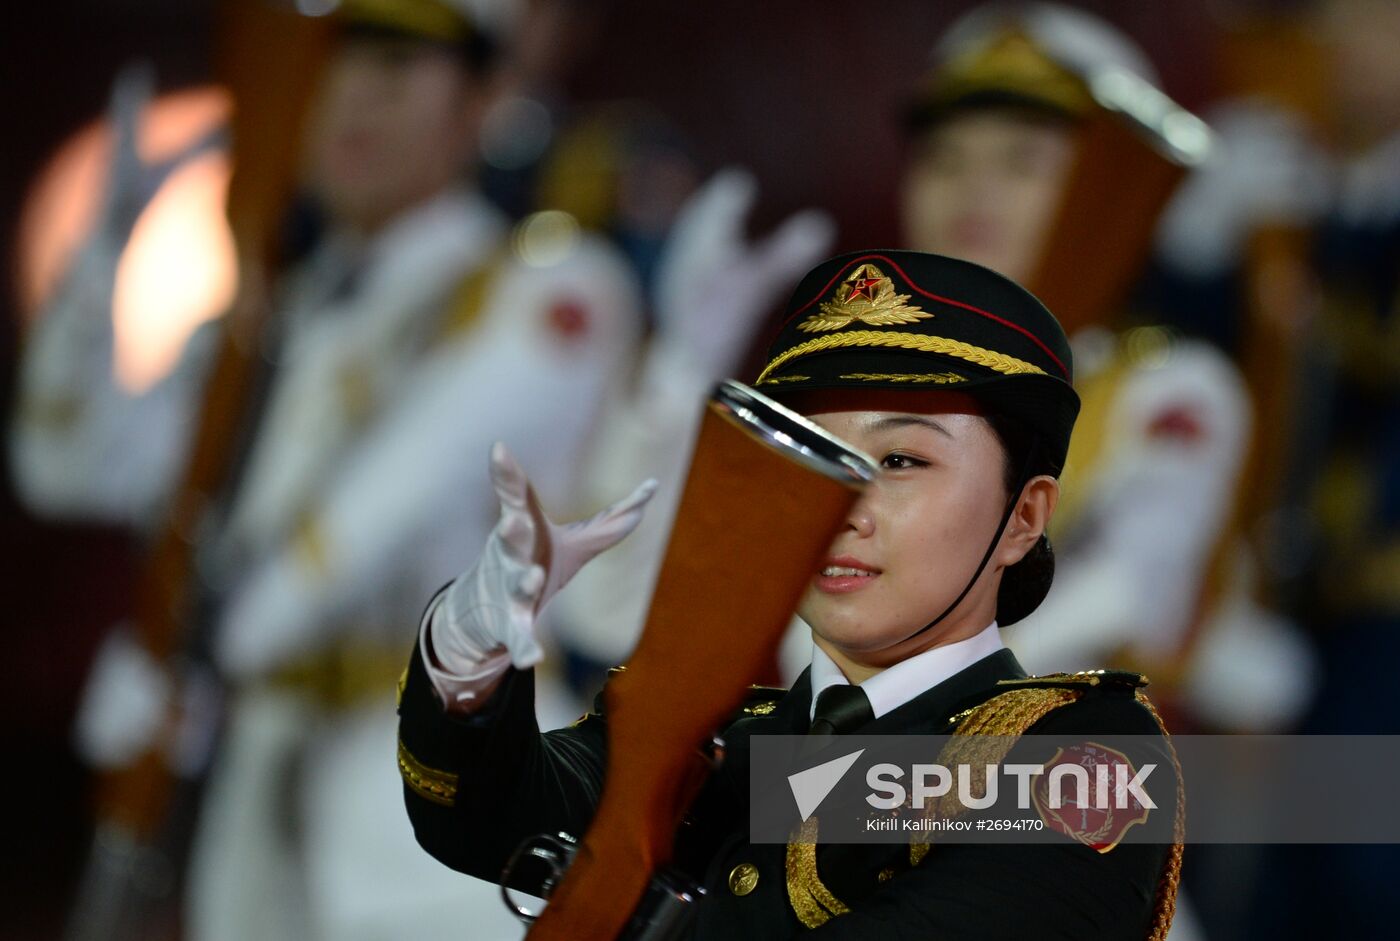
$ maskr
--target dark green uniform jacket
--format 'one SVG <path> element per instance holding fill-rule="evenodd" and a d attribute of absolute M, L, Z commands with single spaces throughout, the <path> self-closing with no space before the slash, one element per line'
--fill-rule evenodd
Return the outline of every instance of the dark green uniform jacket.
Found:
<path fill-rule="evenodd" d="M 1145 939 L 1153 934 L 1154 906 L 1171 847 L 1124 842 L 1104 854 L 1067 837 L 1053 845 L 938 844 L 915 866 L 906 845 L 818 845 L 817 866 L 820 882 L 851 911 L 813 930 L 822 939 Z M 409 814 L 420 844 L 440 861 L 465 873 L 498 883 L 510 853 L 529 836 L 560 831 L 583 837 L 603 787 L 606 721 L 599 696 L 594 711 L 570 728 L 540 734 L 535 718 L 533 673 L 511 671 L 483 710 L 467 718 L 446 715 L 415 649 L 401 695 L 399 759 Z M 784 846 L 748 843 L 748 738 L 755 734 L 804 734 L 808 726 L 810 687 L 805 671 L 790 691 L 755 689 L 741 716 L 724 730 L 725 762 L 707 784 L 677 836 L 676 861 L 707 887 L 693 936 L 701 941 L 784 938 L 808 934 L 789 899 Z M 950 734 L 960 714 L 1026 678 L 1011 651 L 1001 649 L 859 730 L 871 734 Z M 1080 735 L 1148 735 L 1148 753 L 1133 756 L 1173 768 L 1159 725 L 1129 682 L 1082 683 L 1078 699 L 1048 713 L 1031 731 Z M 736 867 L 746 863 L 758 869 L 756 885 L 751 878 L 730 880 Z"/>

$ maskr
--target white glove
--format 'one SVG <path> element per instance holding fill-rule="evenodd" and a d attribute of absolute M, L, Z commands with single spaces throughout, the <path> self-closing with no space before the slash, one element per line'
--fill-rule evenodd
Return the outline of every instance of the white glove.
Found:
<path fill-rule="evenodd" d="M 1158 250 L 1164 260 L 1186 273 L 1198 276 L 1214 275 L 1236 265 L 1250 232 L 1267 225 L 1307 226 L 1325 212 L 1332 198 L 1334 170 L 1327 155 L 1298 117 L 1282 109 L 1256 101 L 1242 100 L 1219 106 L 1207 114 L 1219 144 L 1207 162 L 1186 179 L 1166 208 L 1158 233 Z"/>
<path fill-rule="evenodd" d="M 231 593 L 221 614 L 214 642 L 215 661 L 222 675 L 231 679 L 244 680 L 269 672 L 293 657 L 314 648 L 325 640 L 323 605 L 318 597 L 319 587 L 316 574 L 295 551 L 284 551 L 265 561 Z"/>
<path fill-rule="evenodd" d="M 79 703 L 74 727 L 74 743 L 79 756 L 95 768 L 110 769 L 128 766 L 154 744 L 170 709 L 172 684 L 167 673 L 125 629 L 119 627 L 109 634 L 97 652 Z"/>
<path fill-rule="evenodd" d="M 27 350 L 23 368 L 23 394 L 39 401 L 70 399 L 76 392 L 95 402 L 87 408 L 110 418 L 111 404 L 101 399 L 127 397 L 113 383 L 114 338 L 111 315 L 117 268 L 137 221 L 170 175 L 193 158 L 224 143 L 224 130 L 217 128 L 161 162 L 147 163 L 139 154 L 140 120 L 151 98 L 154 79 L 150 64 L 139 63 L 124 67 L 113 84 L 108 111 L 111 139 L 103 199 L 91 230 L 72 257 L 56 292 L 45 301 L 43 315 Z M 41 484 L 24 488 L 46 494 L 51 489 Z M 43 468 L 31 472 L 42 478 Z M 126 504 L 138 503 L 126 495 Z"/>
<path fill-rule="evenodd" d="M 25 382 L 45 394 L 62 395 L 95 380 L 110 382 L 113 343 L 111 313 L 117 266 L 139 218 L 171 174 L 192 159 L 224 143 L 224 129 L 217 128 L 161 162 L 148 164 L 139 154 L 140 120 L 151 98 L 155 75 L 149 63 L 137 63 L 123 67 L 112 86 L 107 117 L 111 136 L 104 195 L 90 233 L 73 256 L 57 292 L 46 301 L 44 314 L 24 366 L 35 377 Z"/>
<path fill-rule="evenodd" d="M 586 520 L 560 525 L 545 517 L 523 471 L 504 445 L 498 442 L 491 451 L 491 476 L 502 514 L 475 565 L 454 581 L 430 619 L 425 659 L 434 684 L 450 707 L 460 708 L 487 694 L 512 663 L 519 670 L 534 666 L 544 655 L 533 630 L 538 613 L 586 562 L 623 539 L 641 521 L 645 505 L 655 492 L 657 482 L 648 479 L 625 498 Z"/>
<path fill-rule="evenodd" d="M 657 277 L 658 342 L 682 351 L 709 382 L 732 372 L 770 309 L 783 294 L 791 291 L 796 280 L 827 252 L 835 237 L 835 224 L 825 212 L 810 209 L 792 215 L 764 239 L 748 244 L 745 234 L 747 217 L 758 190 L 753 176 L 744 170 L 730 169 L 717 173 L 681 208 L 659 265 Z"/>
<path fill-rule="evenodd" d="M 149 62 L 140 61 L 123 67 L 115 79 L 109 100 L 108 117 L 113 136 L 105 196 L 99 217 L 98 227 L 117 243 L 124 245 L 140 215 L 167 179 L 178 169 L 202 154 L 226 146 L 226 132 L 221 126 L 192 141 L 161 162 L 148 163 L 139 155 L 140 120 L 151 100 L 155 82 L 153 68 Z"/>

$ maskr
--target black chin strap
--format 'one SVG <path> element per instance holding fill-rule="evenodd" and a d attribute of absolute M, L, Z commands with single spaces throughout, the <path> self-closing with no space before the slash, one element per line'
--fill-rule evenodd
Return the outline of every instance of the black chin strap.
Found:
<path fill-rule="evenodd" d="M 1040 438 L 1038 434 L 1032 438 L 1027 455 L 1017 479 L 1018 483 L 1009 498 L 998 527 L 974 573 L 954 601 L 936 618 L 904 639 L 901 644 L 921 635 L 940 623 L 959 606 L 981 575 L 995 550 L 1013 513 L 1026 484 L 1030 478 L 1030 471 L 1033 466 L 1040 447 Z"/>

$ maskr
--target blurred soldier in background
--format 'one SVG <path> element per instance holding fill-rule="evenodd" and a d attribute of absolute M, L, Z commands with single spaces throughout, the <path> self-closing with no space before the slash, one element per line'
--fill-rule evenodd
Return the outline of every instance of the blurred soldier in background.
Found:
<path fill-rule="evenodd" d="M 1128 329 L 1121 289 L 1099 310 L 1083 306 L 1065 314 L 1077 361 L 1076 384 L 1085 405 L 1067 464 L 1065 497 L 1054 528 L 1059 570 L 1048 599 L 1008 640 L 1031 671 L 1074 670 L 1119 657 L 1151 676 L 1163 695 L 1175 693 L 1197 720 L 1228 728 L 1271 728 L 1295 715 L 1306 695 L 1307 655 L 1285 625 L 1253 604 L 1231 545 L 1231 516 L 1250 433 L 1250 403 L 1240 372 L 1222 353 L 1202 342 L 1174 339 L 1159 328 Z M 1094 186 L 1078 177 L 1102 164 L 1091 122 L 1106 118 L 1090 84 L 1124 72 L 1148 85 L 1141 97 L 1155 96 L 1156 73 L 1139 49 L 1111 26 L 1085 13 L 1049 4 L 979 8 L 954 25 L 935 49 L 935 64 L 912 110 L 913 152 L 904 190 L 907 237 L 913 247 L 969 258 L 1001 271 L 1043 294 L 1066 280 L 1104 278 L 1104 271 L 1058 271 L 1065 239 L 1118 239 L 1118 232 L 1150 233 L 1160 203 L 1145 203 L 1137 218 L 1111 220 L 1114 204 L 1134 201 L 1132 167 L 1114 189 L 1100 187 L 1101 202 L 1089 202 Z M 1222 557 L 1231 565 L 1228 590 L 1209 591 L 1211 568 Z M 1138 274 L 1147 256 L 1145 250 L 1122 260 L 1124 287 Z M 1159 159 L 1146 145 L 1126 156 L 1146 170 Z"/>
<path fill-rule="evenodd" d="M 1248 368 L 1251 349 L 1264 348 L 1270 355 L 1249 373 L 1275 411 L 1274 473 L 1258 481 L 1269 497 L 1258 534 L 1275 592 L 1312 631 L 1320 651 L 1321 683 L 1300 728 L 1311 733 L 1390 734 L 1400 728 L 1400 713 L 1384 685 L 1357 680 L 1400 656 L 1400 61 L 1400 5 L 1385 0 L 1325 0 L 1299 6 L 1288 19 L 1272 9 L 1256 9 L 1244 39 L 1252 39 L 1215 109 L 1224 158 L 1181 192 L 1170 209 L 1158 248 L 1167 290 L 1227 329 Z M 1380 937 L 1393 930 L 1400 852 L 1393 846 L 1269 847 L 1260 866 L 1256 906 L 1236 914 L 1242 936 L 1279 938 L 1335 936 Z"/>
<path fill-rule="evenodd" d="M 1329 0 L 1312 5 L 1293 19 L 1255 27 L 1292 55 L 1269 74 L 1255 67 L 1230 97 L 1216 105 L 1223 157 L 1172 202 L 1158 252 L 1174 288 L 1219 322 L 1246 317 L 1231 333 L 1254 339 L 1280 335 L 1271 367 L 1285 377 L 1277 391 L 1284 407 L 1277 500 L 1284 510 L 1266 534 L 1285 545 L 1273 567 L 1286 597 L 1320 633 L 1329 678 L 1318 703 L 1319 720 L 1334 730 L 1353 729 L 1362 718 L 1381 715 L 1373 705 L 1362 709 L 1349 677 L 1361 666 L 1394 654 L 1400 580 L 1400 450 L 1396 448 L 1397 408 L 1397 297 L 1400 254 L 1400 69 L 1391 52 L 1400 38 L 1400 6 L 1369 0 Z M 1276 248 L 1280 231 L 1291 237 L 1284 253 Z M 1392 708 L 1379 730 L 1396 726 Z"/>
<path fill-rule="evenodd" d="M 633 350 L 640 324 L 635 283 L 620 257 L 561 218 L 511 235 L 504 219 L 474 192 L 469 173 L 481 116 L 491 95 L 493 40 L 461 0 L 348 0 L 340 13 L 340 34 L 312 108 L 305 148 L 309 188 L 326 221 L 316 249 L 273 288 L 274 316 L 259 341 L 267 364 L 264 390 L 230 484 L 200 520 L 185 521 L 196 543 L 203 645 L 227 693 L 225 724 L 201 810 L 191 863 L 189 922 L 193 938 L 355 938 L 448 937 L 470 924 L 483 936 L 517 933 L 498 904 L 479 905 L 458 877 L 422 855 L 399 813 L 401 784 L 386 756 L 394 752 L 393 687 L 421 598 L 451 577 L 484 541 L 496 512 L 483 455 L 499 439 L 527 461 L 545 501 L 564 502 L 601 404 Z M 114 269 L 129 228 L 113 215 L 146 199 L 162 169 L 143 166 L 133 147 L 135 95 L 126 89 L 108 213 L 31 337 L 22 367 L 11 455 L 19 491 L 41 513 L 129 522 L 150 531 L 161 521 L 190 450 L 214 340 L 208 327 L 193 336 L 174 372 L 147 392 L 132 396 L 113 382 L 110 311 Z M 98 656 L 77 721 L 80 751 L 98 767 L 120 768 L 153 745 L 180 752 L 175 763 L 199 764 L 188 744 L 208 734 L 188 682 L 118 629 Z M 173 730 L 165 720 L 178 688 L 187 722 Z"/>
<path fill-rule="evenodd" d="M 1322 439 L 1328 460 L 1319 471 L 1314 498 L 1321 533 L 1311 615 L 1328 631 L 1323 645 L 1329 656 L 1329 684 L 1320 697 L 1315 722 L 1327 729 L 1392 733 L 1400 729 L 1400 708 L 1373 690 L 1346 690 L 1356 669 L 1400 655 L 1400 64 L 1392 53 L 1400 39 L 1400 5 L 1369 0 L 1333 0 L 1322 5 L 1323 25 L 1336 103 L 1341 157 L 1334 200 L 1317 228 L 1315 256 L 1325 303 L 1314 333 L 1335 374 Z"/>

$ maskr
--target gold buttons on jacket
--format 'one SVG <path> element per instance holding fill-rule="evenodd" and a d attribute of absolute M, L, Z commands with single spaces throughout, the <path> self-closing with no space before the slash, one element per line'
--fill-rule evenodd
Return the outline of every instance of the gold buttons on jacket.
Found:
<path fill-rule="evenodd" d="M 757 885 L 759 874 L 757 867 L 750 863 L 745 862 L 735 866 L 730 872 L 728 878 L 728 884 L 731 892 L 737 896 L 745 896 L 751 893 Z"/>

